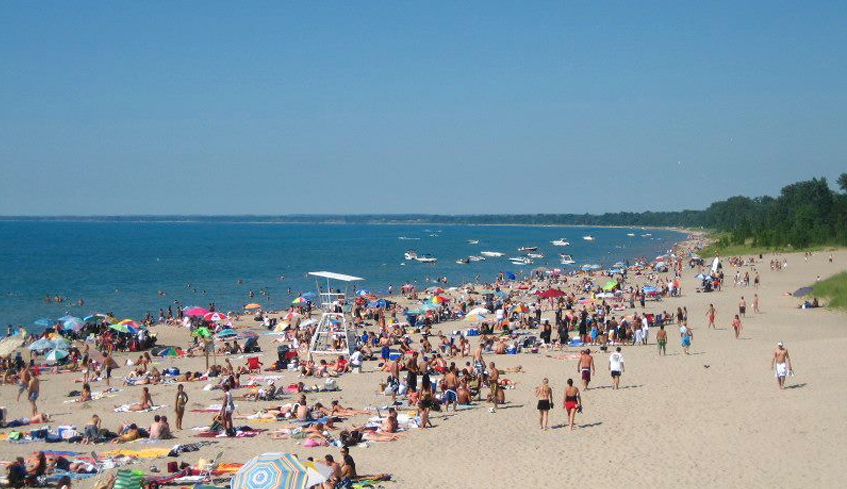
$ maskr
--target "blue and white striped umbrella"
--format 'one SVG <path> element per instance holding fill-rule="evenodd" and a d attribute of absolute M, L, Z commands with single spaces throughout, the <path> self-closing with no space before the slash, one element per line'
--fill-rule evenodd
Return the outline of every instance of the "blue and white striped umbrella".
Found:
<path fill-rule="evenodd" d="M 292 454 L 288 453 L 265 453 L 250 460 L 241 467 L 235 475 L 231 482 L 230 489 L 305 489 L 310 482 L 309 469 Z"/>

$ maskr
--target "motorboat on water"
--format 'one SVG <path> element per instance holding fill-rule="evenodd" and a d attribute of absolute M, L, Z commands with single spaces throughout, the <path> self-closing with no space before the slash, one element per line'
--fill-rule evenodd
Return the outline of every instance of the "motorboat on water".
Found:
<path fill-rule="evenodd" d="M 429 254 L 425 254 L 421 255 L 417 255 L 414 259 L 416 261 L 422 263 L 433 263 L 437 262 L 437 258 L 436 258 Z"/>
<path fill-rule="evenodd" d="M 513 264 L 518 265 L 529 265 L 533 263 L 534 262 L 530 259 L 526 257 L 510 257 L 509 259 Z"/>
<path fill-rule="evenodd" d="M 627 233 L 627 236 L 632 237 L 636 236 L 635 235 L 635 233 Z"/>
<path fill-rule="evenodd" d="M 467 240 L 468 244 L 474 245 L 479 244 L 480 241 L 478 240 L 469 239 Z"/>
<path fill-rule="evenodd" d="M 456 262 L 458 264 L 468 264 L 470 263 L 470 259 L 468 258 L 459 258 L 461 259 L 457 259 Z"/>
<path fill-rule="evenodd" d="M 487 251 L 482 251 L 480 254 L 484 256 L 491 257 L 500 257 L 504 256 L 504 253 L 499 252 Z"/>
<path fill-rule="evenodd" d="M 583 239 L 587 241 L 594 241 L 595 239 L 594 237 L 590 235 L 585 235 L 587 236 L 583 236 Z"/>
<path fill-rule="evenodd" d="M 399 236 L 398 239 L 401 240 L 419 240 L 421 239 L 417 237 L 413 237 Z"/>
<path fill-rule="evenodd" d="M 538 250 L 538 247 L 521 247 L 516 251 L 523 252 L 534 251 Z"/>
<path fill-rule="evenodd" d="M 542 259 L 546 256 L 542 253 L 527 253 L 527 257 L 535 259 Z"/>
<path fill-rule="evenodd" d="M 571 265 L 576 263 L 574 259 L 568 254 L 560 253 L 559 255 L 561 259 L 560 263 L 564 265 Z"/>
<path fill-rule="evenodd" d="M 476 262 L 485 261 L 485 257 L 484 256 L 476 255 L 471 255 L 467 258 L 472 262 Z"/>
<path fill-rule="evenodd" d="M 408 250 L 404 253 L 404 258 L 407 260 L 415 260 L 418 256 L 416 251 L 412 249 Z"/>
<path fill-rule="evenodd" d="M 641 237 L 650 237 L 653 235 L 650 233 L 644 233 L 646 234 L 642 234 Z"/>
<path fill-rule="evenodd" d="M 561 238 L 556 240 L 551 241 L 551 244 L 555 246 L 569 246 L 570 244 L 565 238 Z"/>

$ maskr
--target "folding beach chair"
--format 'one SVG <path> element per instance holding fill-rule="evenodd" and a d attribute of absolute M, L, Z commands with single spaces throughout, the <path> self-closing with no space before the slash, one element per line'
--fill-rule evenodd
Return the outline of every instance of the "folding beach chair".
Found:
<path fill-rule="evenodd" d="M 248 358 L 247 359 L 247 366 L 249 370 L 251 373 L 255 371 L 261 371 L 261 366 L 264 365 L 260 362 L 258 357 L 250 357 Z"/>

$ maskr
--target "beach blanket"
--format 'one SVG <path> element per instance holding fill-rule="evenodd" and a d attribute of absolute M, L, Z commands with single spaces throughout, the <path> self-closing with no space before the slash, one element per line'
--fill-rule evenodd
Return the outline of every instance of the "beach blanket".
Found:
<path fill-rule="evenodd" d="M 155 411 L 163 408 L 168 406 L 164 405 L 155 405 L 147 409 L 138 411 L 131 411 L 129 408 L 135 404 L 124 404 L 114 409 L 114 412 L 123 413 L 128 413 L 132 412 L 143 413 Z"/>
<path fill-rule="evenodd" d="M 168 456 L 172 448 L 145 448 L 143 449 L 117 449 L 105 451 L 98 454 L 98 458 L 112 458 L 121 456 L 145 459 L 150 459 Z"/>

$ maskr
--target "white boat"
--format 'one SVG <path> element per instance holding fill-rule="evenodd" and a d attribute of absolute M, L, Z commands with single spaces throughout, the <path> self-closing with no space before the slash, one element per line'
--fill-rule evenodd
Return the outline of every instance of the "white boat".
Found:
<path fill-rule="evenodd" d="M 470 263 L 470 259 L 468 258 L 459 258 L 461 259 L 457 259 L 456 262 L 458 264 L 466 264 Z"/>
<path fill-rule="evenodd" d="M 420 238 L 415 237 L 411 237 L 401 236 L 397 238 L 400 240 L 419 240 Z"/>
<path fill-rule="evenodd" d="M 429 254 L 426 254 L 422 255 L 418 255 L 413 259 L 421 263 L 433 263 L 437 262 L 437 258 L 436 258 Z"/>
<path fill-rule="evenodd" d="M 653 235 L 650 233 L 646 233 L 641 235 L 643 237 L 650 237 Z"/>
<path fill-rule="evenodd" d="M 472 262 L 486 261 L 484 256 L 475 255 L 472 255 L 467 258 Z"/>
<path fill-rule="evenodd" d="M 555 246 L 569 246 L 570 244 L 565 238 L 561 238 L 556 240 L 551 241 L 551 244 Z"/>
<path fill-rule="evenodd" d="M 531 251 L 535 251 L 539 248 L 537 247 L 521 247 L 516 251 L 523 252 Z"/>
<path fill-rule="evenodd" d="M 480 254 L 484 256 L 491 257 L 500 257 L 504 256 L 504 253 L 489 251 L 482 251 Z"/>
<path fill-rule="evenodd" d="M 627 236 L 632 237 L 636 236 L 635 235 L 635 233 L 627 233 Z"/>
<path fill-rule="evenodd" d="M 596 239 L 593 236 L 589 235 L 585 236 L 583 236 L 583 239 L 587 241 L 593 241 Z"/>
<path fill-rule="evenodd" d="M 542 253 L 528 253 L 526 256 L 530 258 L 537 259 L 542 259 L 546 256 Z"/>
<path fill-rule="evenodd" d="M 561 259 L 560 263 L 566 265 L 571 265 L 576 263 L 571 256 L 571 255 L 566 254 L 563 253 L 559 254 L 559 255 Z"/>
<path fill-rule="evenodd" d="M 509 259 L 513 264 L 518 265 L 528 265 L 533 263 L 534 262 L 530 259 L 526 257 L 510 257 Z"/>
<path fill-rule="evenodd" d="M 468 244 L 474 245 L 479 244 L 480 241 L 478 240 L 469 239 L 467 240 Z"/>
<path fill-rule="evenodd" d="M 407 260 L 415 260 L 417 257 L 417 253 L 415 250 L 412 249 L 408 250 L 404 253 L 404 258 Z"/>

